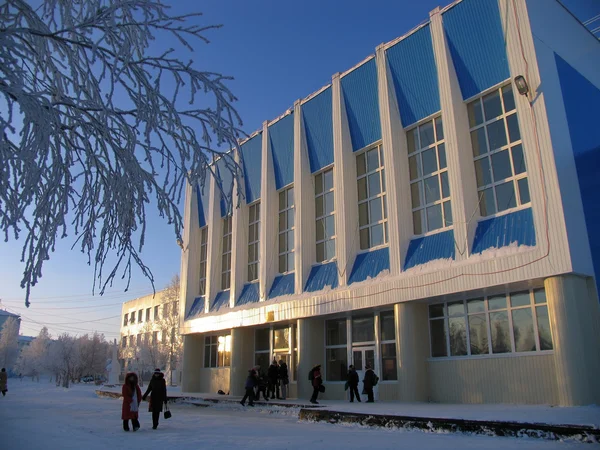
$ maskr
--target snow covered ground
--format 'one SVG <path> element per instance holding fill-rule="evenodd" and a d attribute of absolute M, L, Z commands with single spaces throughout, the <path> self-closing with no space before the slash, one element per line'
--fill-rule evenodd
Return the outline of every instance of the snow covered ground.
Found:
<path fill-rule="evenodd" d="M 180 404 L 172 406 L 173 418 L 166 420 L 162 419 L 158 430 L 151 430 L 151 419 L 145 404 L 142 404 L 141 422 L 142 428 L 136 433 L 122 431 L 120 418 L 121 400 L 96 397 L 93 385 L 77 385 L 70 389 L 56 388 L 53 383 L 10 380 L 8 396 L 0 398 L 0 449 L 15 450 L 68 450 L 163 449 L 234 448 L 321 449 L 355 449 L 373 447 L 380 449 L 405 448 L 436 449 L 555 449 L 581 448 L 582 443 L 545 441 L 537 439 L 472 436 L 457 434 L 435 434 L 413 431 L 378 429 L 356 426 L 298 422 L 298 409 L 275 407 L 244 408 L 238 405 L 220 404 L 205 408 Z"/>

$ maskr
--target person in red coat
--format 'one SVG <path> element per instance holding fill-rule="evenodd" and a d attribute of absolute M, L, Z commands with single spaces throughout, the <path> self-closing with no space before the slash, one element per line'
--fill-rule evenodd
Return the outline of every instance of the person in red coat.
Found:
<path fill-rule="evenodd" d="M 138 419 L 139 405 L 142 399 L 142 395 L 141 390 L 138 384 L 138 378 L 137 374 L 131 372 L 126 375 L 124 384 L 122 388 L 122 398 L 123 396 L 122 413 L 123 427 L 124 431 L 129 431 L 129 419 L 132 423 L 133 431 L 136 431 L 141 427 Z"/>

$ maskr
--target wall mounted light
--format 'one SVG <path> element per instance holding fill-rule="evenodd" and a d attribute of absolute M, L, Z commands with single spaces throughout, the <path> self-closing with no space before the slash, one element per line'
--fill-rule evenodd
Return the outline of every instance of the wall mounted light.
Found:
<path fill-rule="evenodd" d="M 529 89 L 528 84 L 526 80 L 522 75 L 517 75 L 514 79 L 515 84 L 520 95 L 527 95 L 529 91 Z"/>

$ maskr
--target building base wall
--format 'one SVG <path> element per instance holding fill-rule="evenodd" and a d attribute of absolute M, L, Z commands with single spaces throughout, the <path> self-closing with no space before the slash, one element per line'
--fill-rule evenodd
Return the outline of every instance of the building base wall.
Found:
<path fill-rule="evenodd" d="M 183 336 L 183 347 L 182 392 L 201 392 L 201 381 L 198 375 L 202 367 L 203 357 L 203 338 L 202 334 L 193 334 Z"/>

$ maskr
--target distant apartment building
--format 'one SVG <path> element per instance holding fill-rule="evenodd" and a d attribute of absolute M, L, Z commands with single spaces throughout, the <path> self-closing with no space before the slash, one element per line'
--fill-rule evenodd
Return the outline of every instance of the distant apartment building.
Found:
<path fill-rule="evenodd" d="M 11 313 L 5 310 L 0 310 L 0 335 L 5 322 L 11 317 L 17 319 L 20 329 L 20 324 L 21 320 L 19 315 Z"/>

